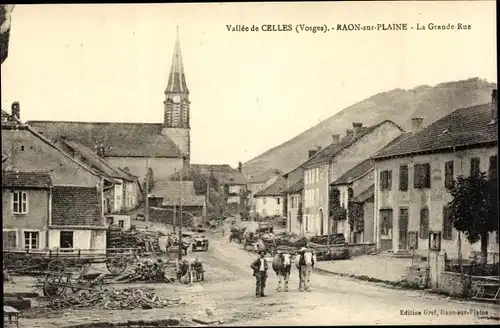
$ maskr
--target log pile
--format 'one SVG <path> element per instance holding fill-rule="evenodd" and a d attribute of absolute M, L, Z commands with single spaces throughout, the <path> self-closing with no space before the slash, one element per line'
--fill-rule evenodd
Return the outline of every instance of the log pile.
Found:
<path fill-rule="evenodd" d="M 141 251 L 146 252 L 156 252 L 160 250 L 158 240 L 161 234 L 157 232 L 143 231 L 126 231 L 118 230 L 111 226 L 108 231 L 108 237 L 107 242 L 108 248 L 137 248 Z"/>
<path fill-rule="evenodd" d="M 279 246 L 287 246 L 296 248 L 305 247 L 307 243 L 307 239 L 306 237 L 302 237 L 295 235 L 285 235 L 276 238 L 276 245 Z"/>
<path fill-rule="evenodd" d="M 333 246 L 344 246 L 346 242 L 345 238 L 343 234 L 334 234 L 330 235 L 330 245 Z M 314 236 L 310 238 L 310 242 L 317 244 L 323 245 L 327 245 L 328 235 L 323 235 L 319 236 Z"/>
<path fill-rule="evenodd" d="M 85 290 L 56 299 L 50 301 L 47 305 L 48 308 L 59 309 L 71 307 L 76 308 L 85 308 L 98 307 L 113 310 L 130 310 L 138 308 L 146 309 L 172 307 L 179 304 L 180 300 L 163 299 L 152 293 L 148 293 L 140 289 L 134 289 L 128 288 L 123 290 Z"/>
<path fill-rule="evenodd" d="M 156 262 L 153 262 L 148 260 L 137 264 L 130 276 L 128 281 L 157 282 L 173 282 L 174 278 L 167 277 L 167 273 L 168 267 L 166 262 L 164 262 L 159 258 Z"/>

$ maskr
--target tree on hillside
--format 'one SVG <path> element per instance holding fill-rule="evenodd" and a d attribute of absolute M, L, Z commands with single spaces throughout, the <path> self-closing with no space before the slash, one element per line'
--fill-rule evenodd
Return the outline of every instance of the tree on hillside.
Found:
<path fill-rule="evenodd" d="M 450 219 L 455 229 L 464 233 L 467 239 L 471 244 L 481 241 L 481 260 L 482 264 L 487 264 L 487 259 L 488 237 L 490 232 L 498 231 L 498 189 L 496 176 L 489 178 L 482 172 L 478 172 L 467 177 L 459 176 L 450 191 L 453 199 L 448 205 L 450 206 Z"/>

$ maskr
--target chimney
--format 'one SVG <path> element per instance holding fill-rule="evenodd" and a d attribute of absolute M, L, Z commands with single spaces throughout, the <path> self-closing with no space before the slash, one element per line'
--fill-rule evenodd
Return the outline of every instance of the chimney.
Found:
<path fill-rule="evenodd" d="M 492 96 L 491 113 L 491 122 L 493 123 L 497 121 L 498 102 L 497 95 L 497 89 L 494 89 L 492 92 Z"/>
<path fill-rule="evenodd" d="M 238 162 L 238 170 L 241 174 L 242 170 L 242 162 L 240 162 L 242 161 Z"/>
<path fill-rule="evenodd" d="M 321 146 L 317 146 L 317 152 L 321 151 L 322 147 Z"/>
<path fill-rule="evenodd" d="M 357 122 L 353 122 L 352 124 L 353 126 L 353 130 L 354 136 L 358 135 L 361 131 L 362 129 L 362 123 Z"/>
<path fill-rule="evenodd" d="M 351 137 L 353 135 L 354 131 L 351 129 L 347 129 L 346 131 L 346 135 L 347 137 Z"/>
<path fill-rule="evenodd" d="M 308 153 L 308 158 L 310 158 L 316 154 L 317 152 L 317 150 L 309 150 Z"/>
<path fill-rule="evenodd" d="M 335 144 L 339 142 L 340 140 L 340 134 L 332 134 L 332 143 Z"/>
<path fill-rule="evenodd" d="M 13 102 L 11 106 L 12 114 L 12 116 L 19 120 L 20 120 L 20 106 L 19 102 Z"/>
<path fill-rule="evenodd" d="M 423 127 L 423 118 L 412 118 L 412 133 L 415 133 L 421 131 Z"/>

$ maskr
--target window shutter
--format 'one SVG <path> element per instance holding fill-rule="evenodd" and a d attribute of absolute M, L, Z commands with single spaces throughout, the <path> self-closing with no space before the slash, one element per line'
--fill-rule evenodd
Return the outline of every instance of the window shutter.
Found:
<path fill-rule="evenodd" d="M 497 177 L 497 156 L 495 155 L 490 157 L 489 168 L 489 175 L 491 179 L 496 179 Z"/>
<path fill-rule="evenodd" d="M 478 158 L 472 158 L 470 161 L 470 175 L 476 174 L 479 173 L 480 169 L 480 159 Z"/>
<path fill-rule="evenodd" d="M 406 165 L 402 165 L 401 167 L 400 165 L 400 170 L 399 189 L 401 191 L 407 191 L 408 189 L 408 166 Z"/>
<path fill-rule="evenodd" d="M 387 179 L 387 185 L 388 183 L 387 188 L 389 190 L 391 190 L 392 182 L 392 170 L 388 170 L 390 171 L 387 171 L 388 178 Z"/>
<path fill-rule="evenodd" d="M 425 188 L 430 188 L 431 180 L 431 175 L 430 164 L 428 163 L 426 164 L 424 164 L 425 176 Z"/>
<path fill-rule="evenodd" d="M 445 186 L 447 189 L 451 189 L 453 185 L 454 177 L 453 179 L 454 173 L 454 163 L 453 161 L 449 161 L 445 163 Z"/>
<path fill-rule="evenodd" d="M 380 174 L 380 189 L 381 191 L 384 190 L 384 181 L 385 171 L 381 171 Z"/>
<path fill-rule="evenodd" d="M 429 217 L 429 212 L 428 208 L 422 208 L 420 212 L 420 238 L 425 239 L 429 238 L 428 237 Z"/>

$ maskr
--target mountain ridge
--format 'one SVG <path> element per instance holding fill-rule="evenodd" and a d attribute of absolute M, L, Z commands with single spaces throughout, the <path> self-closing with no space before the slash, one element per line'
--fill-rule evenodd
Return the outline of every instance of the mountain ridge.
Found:
<path fill-rule="evenodd" d="M 338 134 L 345 135 L 346 129 L 352 129 L 352 122 L 359 122 L 366 126 L 373 125 L 387 119 L 392 121 L 407 131 L 411 128 L 411 117 L 424 117 L 424 127 L 447 115 L 457 109 L 486 103 L 491 101 L 491 92 L 497 85 L 482 78 L 475 77 L 470 79 L 440 83 L 434 86 L 420 85 L 410 89 L 397 88 L 392 90 L 378 93 L 349 106 L 329 117 L 292 138 L 264 152 L 243 164 L 243 170 L 246 176 L 255 175 L 271 167 L 287 172 L 298 166 L 307 159 L 307 153 L 309 149 L 315 149 L 319 146 L 325 147 L 331 143 L 331 134 Z"/>

